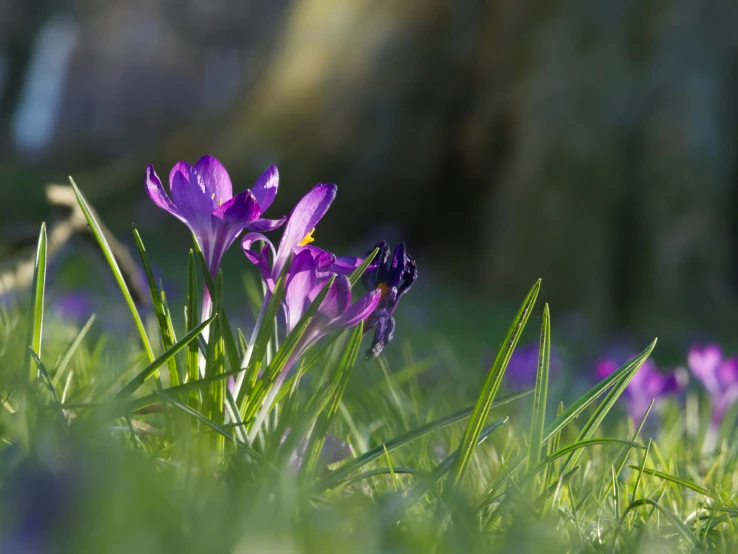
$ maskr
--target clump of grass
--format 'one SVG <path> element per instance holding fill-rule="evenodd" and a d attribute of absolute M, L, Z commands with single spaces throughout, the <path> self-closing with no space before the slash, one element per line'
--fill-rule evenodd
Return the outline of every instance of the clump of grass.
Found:
<path fill-rule="evenodd" d="M 714 453 L 701 453 L 701 438 L 686 433 L 685 416 L 673 406 L 655 419 L 648 413 L 633 425 L 612 414 L 622 393 L 652 352 L 655 342 L 581 396 L 556 403 L 549 397 L 550 307 L 537 307 L 540 280 L 531 288 L 504 337 L 489 337 L 500 349 L 483 381 L 469 371 L 479 395 L 460 406 L 449 393 L 459 375 L 438 375 L 434 382 L 422 381 L 423 360 L 361 360 L 362 324 L 327 338 L 307 351 L 283 381 L 278 378 L 322 302 L 320 294 L 291 332 L 282 337 L 277 314 L 284 287 L 283 275 L 262 307 L 257 329 L 234 329 L 227 314 L 238 308 L 223 298 L 223 274 L 212 277 L 197 246 L 190 250 L 183 324 L 176 318 L 161 284 L 155 281 L 142 237 L 133 230 L 150 289 L 154 313 L 141 317 L 95 218 L 78 192 L 79 202 L 105 255 L 134 322 L 136 341 L 95 328 L 94 318 L 70 335 L 70 323 L 45 321 L 45 229 L 41 228 L 30 309 L 4 308 L 0 317 L 3 368 L 1 413 L 0 552 L 528 552 L 691 551 L 705 549 L 731 552 L 736 540 L 738 478 L 735 446 L 726 442 Z M 532 390 L 500 395 L 500 387 L 511 356 L 532 315 L 542 313 L 537 380 Z M 200 280 L 212 297 L 212 315 L 198 314 Z M 336 441 L 346 441 L 352 451 L 329 452 Z M 351 277 L 356 283 L 369 260 Z"/>

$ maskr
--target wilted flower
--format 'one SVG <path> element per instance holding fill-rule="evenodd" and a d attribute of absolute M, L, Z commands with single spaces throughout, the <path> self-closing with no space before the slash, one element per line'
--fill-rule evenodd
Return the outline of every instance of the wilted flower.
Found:
<path fill-rule="evenodd" d="M 516 348 L 511 357 L 505 375 L 508 382 L 513 389 L 525 389 L 535 386 L 538 369 L 539 348 L 539 344 L 531 344 L 526 346 Z M 557 351 L 552 347 L 550 352 L 549 365 L 549 373 L 550 377 L 556 377 L 562 369 L 562 361 Z"/>
<path fill-rule="evenodd" d="M 649 357 L 643 364 L 633 377 L 625 389 L 623 397 L 627 405 L 629 413 L 635 422 L 639 422 L 647 411 L 651 401 L 655 399 L 657 404 L 661 402 L 664 397 L 677 392 L 686 386 L 687 378 L 686 374 L 683 370 L 679 369 L 667 373 L 659 371 L 653 361 Z M 605 359 L 597 362 L 596 375 L 599 379 L 603 379 L 617 370 L 620 364 L 610 359 Z"/>
<path fill-rule="evenodd" d="M 394 312 L 402 295 L 408 291 L 418 275 L 417 266 L 412 256 L 408 254 L 405 244 L 401 242 L 395 249 L 394 254 L 390 260 L 390 247 L 385 241 L 381 241 L 374 247 L 379 249 L 377 260 L 365 273 L 363 277 L 363 282 L 367 290 L 381 290 L 381 298 L 376 310 L 368 319 L 366 330 L 376 329 L 374 335 L 370 349 L 366 353 L 366 359 L 376 358 L 381 352 L 384 346 L 392 340 L 395 328 Z"/>
<path fill-rule="evenodd" d="M 230 246 L 244 229 L 263 232 L 278 228 L 284 223 L 285 218 L 274 220 L 260 218 L 272 203 L 277 193 L 279 176 L 276 166 L 269 167 L 259 178 L 251 189 L 247 189 L 233 196 L 232 183 L 226 170 L 216 158 L 206 155 L 199 160 L 194 167 L 185 162 L 178 162 L 172 169 L 169 177 L 170 199 L 152 165 L 147 166 L 146 183 L 148 194 L 157 206 L 175 216 L 187 225 L 194 235 L 212 274 L 216 274 L 223 256 Z"/>
<path fill-rule="evenodd" d="M 712 407 L 711 425 L 715 427 L 719 426 L 727 411 L 738 398 L 738 357 L 724 358 L 722 350 L 719 345 L 712 344 L 704 347 L 694 346 L 690 349 L 688 356 L 688 365 L 690 370 L 702 384 L 710 396 Z"/>

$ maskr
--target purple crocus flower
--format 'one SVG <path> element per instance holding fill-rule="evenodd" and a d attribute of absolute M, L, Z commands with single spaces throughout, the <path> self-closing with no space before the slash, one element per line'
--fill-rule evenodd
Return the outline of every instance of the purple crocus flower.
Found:
<path fill-rule="evenodd" d="M 318 262 L 319 276 L 326 277 L 333 273 L 348 274 L 361 264 L 361 259 L 354 257 L 339 257 L 311 245 L 314 240 L 313 235 L 316 225 L 326 213 L 336 196 L 337 186 L 332 184 L 318 184 L 301 199 L 288 217 L 278 248 L 275 250 L 272 242 L 262 234 L 254 232 L 245 234 L 242 240 L 243 251 L 249 260 L 258 266 L 270 291 L 272 291 L 290 255 L 295 255 L 304 250 L 311 251 Z M 257 242 L 263 242 L 261 252 L 253 251 L 252 246 Z M 271 251 L 274 260 L 270 265 L 269 256 Z"/>
<path fill-rule="evenodd" d="M 690 370 L 702 384 L 711 398 L 712 408 L 711 425 L 715 431 L 721 423 L 727 411 L 738 398 L 738 357 L 724 358 L 722 350 L 719 345 L 712 344 L 704 347 L 694 346 L 690 349 L 688 356 L 688 365 Z"/>
<path fill-rule="evenodd" d="M 371 316 L 379 304 L 382 292 L 378 289 L 373 290 L 352 304 L 351 283 L 346 275 L 336 275 L 335 279 L 313 318 L 307 328 L 293 357 L 297 358 L 312 344 L 327 334 L 352 327 Z M 321 253 L 311 249 L 306 249 L 299 252 L 292 260 L 288 269 L 284 300 L 283 302 L 288 333 L 294 328 L 317 296 L 321 292 L 328 281 L 328 277 L 321 277 Z"/>
<path fill-rule="evenodd" d="M 656 400 L 657 405 L 664 397 L 677 392 L 686 386 L 687 377 L 685 372 L 680 368 L 668 373 L 660 372 L 653 361 L 649 358 L 643 364 L 630 381 L 624 392 L 624 398 L 630 415 L 635 422 L 639 422 L 645 414 L 652 400 Z M 604 379 L 618 369 L 620 364 L 610 359 L 604 359 L 597 362 L 595 373 L 598 379 Z"/>
<path fill-rule="evenodd" d="M 92 294 L 82 291 L 72 291 L 63 295 L 56 300 L 53 305 L 53 310 L 63 319 L 78 323 L 82 323 L 88 320 L 96 310 L 98 305 L 96 299 Z"/>
<path fill-rule="evenodd" d="M 391 259 L 389 246 L 385 241 L 381 241 L 374 246 L 379 249 L 377 260 L 367 271 L 363 277 L 363 282 L 367 290 L 373 290 L 377 289 L 381 291 L 381 298 L 376 310 L 368 320 L 366 330 L 376 329 L 370 348 L 366 353 L 366 359 L 377 358 L 383 349 L 393 338 L 395 327 L 395 321 L 393 314 L 402 295 L 408 291 L 417 278 L 418 273 L 416 262 L 408 252 L 404 243 L 398 244 Z"/>
<path fill-rule="evenodd" d="M 257 180 L 253 187 L 242 191 L 234 196 L 230 177 L 221 163 L 212 156 L 206 155 L 199 160 L 194 167 L 185 162 L 178 162 L 171 170 L 169 178 L 170 199 L 152 165 L 146 168 L 146 183 L 148 194 L 157 206 L 178 218 L 190 228 L 196 239 L 211 272 L 215 276 L 226 251 L 244 229 L 262 232 L 273 230 L 281 226 L 286 218 L 274 220 L 260 218 L 272 203 L 277 192 L 279 178 L 276 166 L 269 167 Z"/>
<path fill-rule="evenodd" d="M 330 288 L 304 332 L 295 348 L 274 383 L 255 419 L 250 438 L 253 439 L 270 409 L 272 403 L 292 367 L 310 346 L 328 334 L 349 328 L 368 318 L 375 310 L 380 300 L 381 292 L 378 288 L 351 304 L 352 298 L 350 280 L 344 275 L 337 275 Z M 283 305 L 288 333 L 292 331 L 317 296 L 329 282 L 329 278 L 320 276 L 319 253 L 312 249 L 303 249 L 291 260 L 286 273 L 286 285 Z M 240 385 L 237 381 L 235 388 L 237 393 Z"/>
<path fill-rule="evenodd" d="M 511 387 L 516 390 L 529 388 L 535 386 L 538 369 L 539 347 L 538 343 L 534 343 L 523 347 L 519 347 L 514 350 L 505 373 L 505 377 Z M 549 359 L 549 372 L 550 377 L 556 377 L 562 369 L 562 361 L 557 351 L 552 346 Z"/>

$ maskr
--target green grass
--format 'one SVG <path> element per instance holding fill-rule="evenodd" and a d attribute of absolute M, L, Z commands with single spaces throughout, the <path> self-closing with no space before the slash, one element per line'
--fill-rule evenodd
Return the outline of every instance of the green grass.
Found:
<path fill-rule="evenodd" d="M 536 304 L 540 281 L 533 286 L 505 332 L 489 332 L 489 348 L 499 350 L 486 375 L 480 367 L 448 364 L 447 348 L 432 337 L 402 337 L 409 318 L 399 318 L 397 338 L 377 361 L 363 361 L 362 325 L 312 347 L 284 380 L 278 377 L 318 306 L 321 296 L 287 338 L 274 323 L 283 286 L 278 285 L 258 329 L 235 329 L 228 316 L 260 310 L 255 294 L 231 298 L 222 275 L 204 284 L 197 251 L 190 251 L 184 303 L 170 306 L 161 283 L 155 283 L 143 236 L 134 234 L 154 302 L 151 314 L 135 307 L 102 235 L 97 235 L 128 309 L 116 314 L 132 321 L 127 328 L 110 329 L 93 319 L 80 326 L 53 316 L 45 297 L 45 231 L 41 231 L 33 290 L 25 300 L 0 309 L 0 351 L 3 370 L 0 391 L 0 551 L 77 552 L 643 552 L 736 551 L 738 513 L 737 450 L 731 417 L 725 422 L 717 452 L 702 454 L 705 409 L 688 412 L 701 421 L 690 421 L 675 399 L 634 426 L 619 408 L 619 396 L 655 347 L 655 340 L 640 355 L 583 394 L 552 396 L 548 365 L 552 331 L 549 307 Z M 540 357 L 535 388 L 520 392 L 505 391 L 503 378 L 511 355 L 526 326 L 540 326 Z M 336 438 L 349 444 L 354 453 L 327 465 L 319 453 Z M 200 286 L 210 287 L 214 314 L 200 323 L 197 298 Z M 243 375 L 239 390 L 226 388 L 229 379 Z M 688 403 L 698 402 L 697 392 L 689 391 Z"/>

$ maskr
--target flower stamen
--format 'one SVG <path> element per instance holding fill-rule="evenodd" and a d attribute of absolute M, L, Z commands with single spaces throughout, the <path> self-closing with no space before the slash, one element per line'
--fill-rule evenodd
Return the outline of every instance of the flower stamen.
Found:
<path fill-rule="evenodd" d="M 298 244 L 298 246 L 304 246 L 314 242 L 315 238 L 314 240 L 313 234 L 316 228 L 312 228 L 307 234 Z"/>

